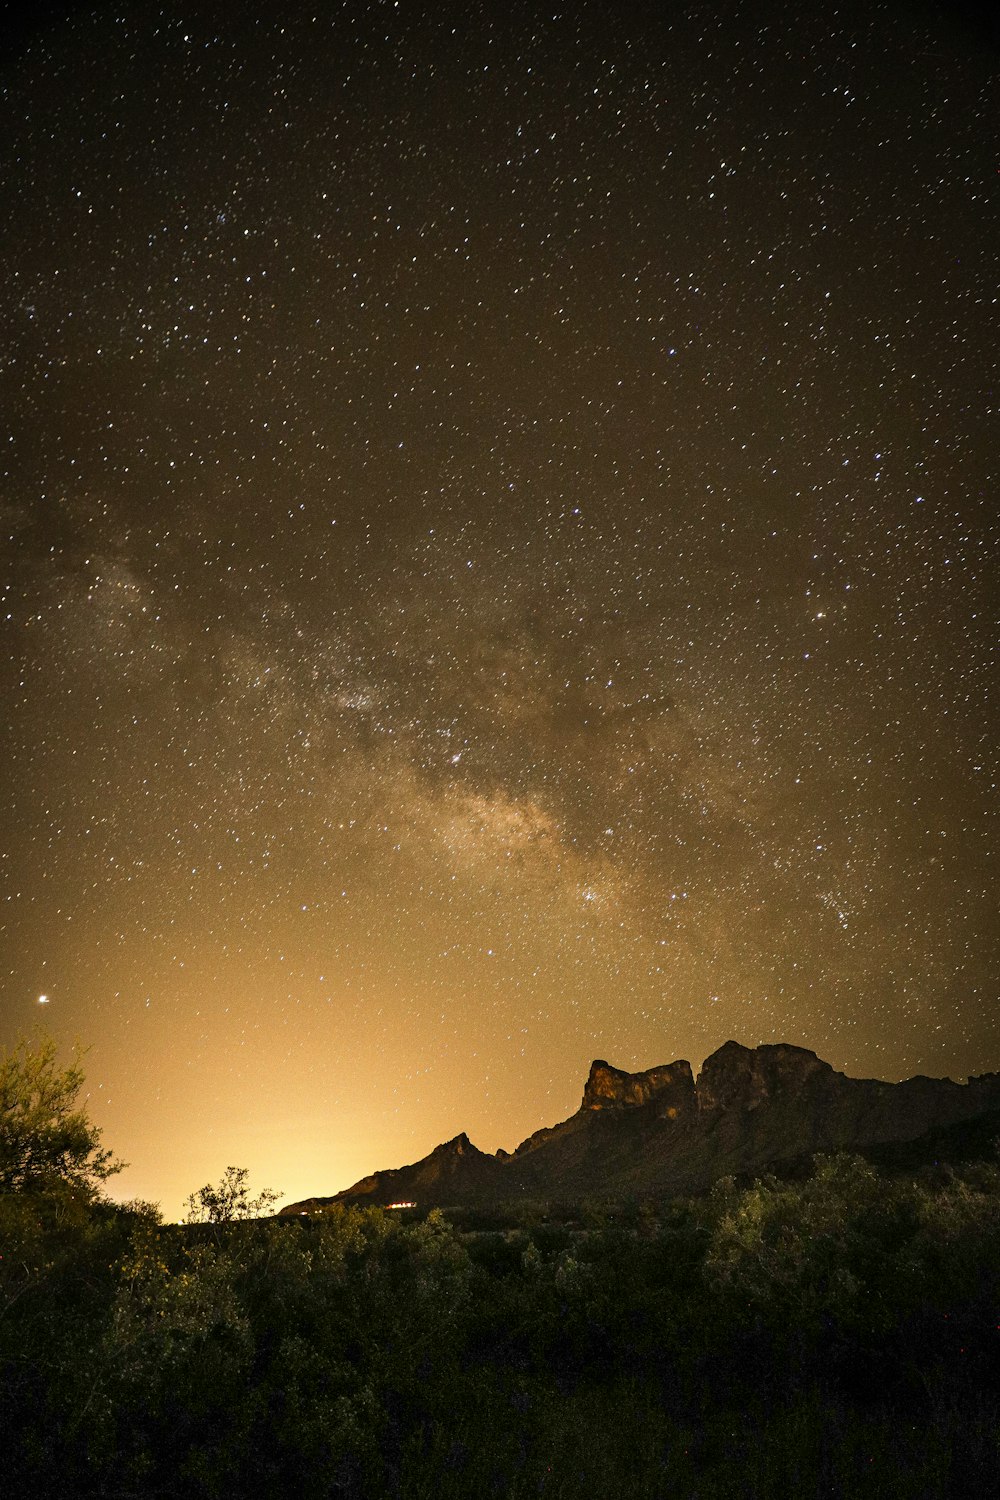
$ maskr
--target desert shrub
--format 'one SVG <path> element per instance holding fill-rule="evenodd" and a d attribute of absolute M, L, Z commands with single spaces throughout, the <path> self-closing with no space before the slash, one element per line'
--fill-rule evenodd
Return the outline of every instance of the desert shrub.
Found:
<path fill-rule="evenodd" d="M 1000 1170 L 988 1163 L 888 1178 L 860 1159 L 837 1156 L 790 1181 L 722 1182 L 704 1199 L 548 1212 L 543 1204 L 453 1221 L 437 1211 L 411 1217 L 334 1206 L 310 1219 L 260 1220 L 223 1212 L 186 1226 L 163 1226 L 146 1204 L 118 1208 L 104 1201 L 94 1181 L 31 1173 L 0 1194 L 0 1471 L 4 1493 L 211 1499 L 250 1492 L 270 1500 L 296 1493 L 310 1500 L 494 1496 L 757 1497 L 820 1494 L 927 1497 L 981 1493 L 999 1464 Z M 245 1177 L 231 1176 L 238 1209 Z"/>

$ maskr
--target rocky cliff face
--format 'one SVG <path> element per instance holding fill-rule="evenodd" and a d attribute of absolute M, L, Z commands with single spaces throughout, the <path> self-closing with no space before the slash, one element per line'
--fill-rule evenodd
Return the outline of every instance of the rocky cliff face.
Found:
<path fill-rule="evenodd" d="M 592 1064 L 584 1092 L 581 1110 L 618 1109 L 644 1105 L 656 1098 L 663 1114 L 674 1110 L 674 1115 L 693 1106 L 695 1097 L 692 1071 L 689 1062 L 680 1061 L 633 1074 L 617 1069 L 603 1060 L 595 1060 Z"/>
<path fill-rule="evenodd" d="M 512 1153 L 483 1154 L 462 1133 L 410 1166 L 378 1172 L 331 1198 L 309 1200 L 283 1208 L 283 1214 L 305 1213 L 331 1202 L 381 1205 L 410 1200 L 423 1207 L 495 1202 L 533 1197 L 571 1200 L 588 1196 L 623 1197 L 699 1191 L 723 1174 L 761 1171 L 781 1161 L 821 1151 L 859 1149 L 881 1143 L 912 1141 L 926 1132 L 1000 1110 L 1000 1074 L 985 1074 L 960 1085 L 948 1079 L 914 1078 L 898 1084 L 848 1078 L 806 1049 L 780 1044 L 748 1048 L 730 1040 L 706 1060 L 696 1081 L 689 1063 L 681 1060 L 637 1073 L 625 1072 L 600 1059 L 592 1064 L 579 1110 L 562 1123 L 536 1131 Z"/>
<path fill-rule="evenodd" d="M 731 1040 L 706 1059 L 697 1081 L 696 1094 L 698 1109 L 702 1112 L 718 1110 L 754 1110 L 779 1095 L 803 1097 L 818 1077 L 834 1077 L 833 1068 L 808 1050 L 783 1044 L 761 1046 L 751 1050 Z"/>

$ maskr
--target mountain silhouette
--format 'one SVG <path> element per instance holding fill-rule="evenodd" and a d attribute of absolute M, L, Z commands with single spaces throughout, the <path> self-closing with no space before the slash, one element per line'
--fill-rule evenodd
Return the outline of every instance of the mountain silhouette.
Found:
<path fill-rule="evenodd" d="M 574 1201 L 589 1197 L 620 1199 L 702 1191 L 720 1176 L 761 1172 L 818 1152 L 850 1151 L 903 1142 L 1000 1110 L 1000 1073 L 972 1077 L 965 1083 L 919 1076 L 897 1083 L 847 1077 L 806 1049 L 781 1043 L 749 1048 L 730 1040 L 706 1059 L 696 1080 L 689 1062 L 681 1060 L 631 1074 L 599 1059 L 592 1063 L 579 1109 L 563 1122 L 534 1132 L 512 1152 L 481 1153 L 463 1132 L 414 1164 L 374 1173 L 331 1197 L 304 1200 L 281 1209 L 283 1215 L 308 1214 L 331 1204 L 384 1206 L 402 1202 L 422 1207 L 480 1205 L 530 1199 Z"/>

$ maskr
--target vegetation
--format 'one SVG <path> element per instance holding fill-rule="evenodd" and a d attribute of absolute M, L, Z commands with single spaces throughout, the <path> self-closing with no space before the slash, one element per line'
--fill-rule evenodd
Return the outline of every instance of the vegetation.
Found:
<path fill-rule="evenodd" d="M 228 1166 L 218 1185 L 206 1185 L 188 1197 L 185 1222 L 221 1224 L 258 1218 L 266 1214 L 282 1195 L 266 1187 L 256 1198 L 250 1196 L 248 1180 L 249 1175 L 246 1169 Z"/>
<path fill-rule="evenodd" d="M 53 1177 L 6 1179 L 0 1199 L 0 1426 L 7 1493 L 38 1496 L 301 1497 L 658 1497 L 964 1496 L 986 1493 L 1000 1462 L 1000 1172 L 994 1160 L 888 1177 L 860 1158 L 829 1157 L 801 1181 L 722 1182 L 703 1200 L 564 1209 L 538 1204 L 478 1215 L 410 1214 L 336 1208 L 308 1218 L 254 1220 L 231 1216 L 165 1227 L 147 1205 L 114 1208 L 94 1193 L 68 1197 Z M 246 1190 L 245 1173 L 223 1179 Z"/>
<path fill-rule="evenodd" d="M 58 1068 L 56 1043 L 43 1036 L 32 1042 L 22 1039 L 12 1051 L 0 1054 L 0 1192 L 50 1191 L 54 1188 L 76 1190 L 92 1195 L 99 1184 L 123 1168 L 100 1143 L 101 1133 L 75 1104 L 83 1084 L 82 1051 L 78 1048 L 71 1066 Z"/>

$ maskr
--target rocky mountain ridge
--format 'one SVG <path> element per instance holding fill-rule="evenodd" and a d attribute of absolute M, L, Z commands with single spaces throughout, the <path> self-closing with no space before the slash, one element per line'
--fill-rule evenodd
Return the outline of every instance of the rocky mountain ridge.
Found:
<path fill-rule="evenodd" d="M 763 1171 L 781 1162 L 823 1151 L 856 1150 L 884 1143 L 915 1140 L 927 1132 L 1000 1110 L 1000 1074 L 983 1074 L 964 1083 L 918 1076 L 899 1083 L 847 1077 L 807 1049 L 779 1043 L 749 1048 L 730 1040 L 706 1059 L 697 1077 L 684 1059 L 631 1074 L 601 1059 L 592 1062 L 579 1109 L 565 1121 L 536 1131 L 511 1152 L 483 1153 L 462 1133 L 414 1164 L 374 1173 L 332 1197 L 303 1200 L 281 1210 L 283 1215 L 309 1214 L 331 1203 L 382 1206 L 407 1201 L 422 1207 L 467 1205 L 537 1198 L 571 1201 L 590 1196 L 617 1198 L 701 1191 L 722 1175 Z"/>

